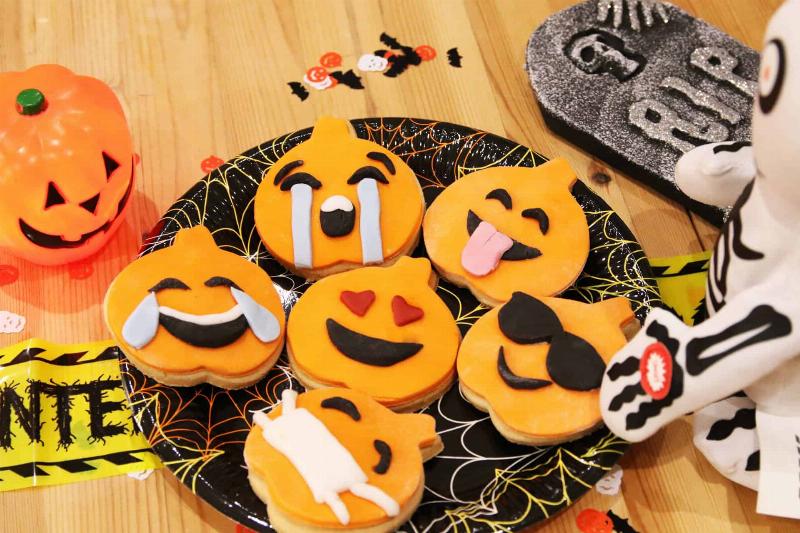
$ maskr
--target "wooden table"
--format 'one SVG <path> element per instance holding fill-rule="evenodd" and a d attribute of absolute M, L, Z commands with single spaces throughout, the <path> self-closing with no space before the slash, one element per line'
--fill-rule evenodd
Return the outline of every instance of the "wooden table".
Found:
<path fill-rule="evenodd" d="M 629 224 L 650 256 L 685 254 L 711 248 L 716 235 L 714 228 L 550 133 L 544 125 L 523 70 L 525 44 L 531 32 L 549 15 L 571 4 L 571 0 L 538 0 L 270 1 L 74 1 L 4 0 L 0 22 L 0 70 L 20 70 L 39 63 L 56 62 L 106 81 L 117 91 L 126 109 L 141 163 L 133 204 L 124 227 L 103 252 L 89 263 L 95 272 L 86 280 L 71 279 L 68 267 L 39 269 L 0 254 L 0 262 L 20 267 L 19 282 L 0 288 L 0 306 L 25 315 L 29 323 L 23 334 L 0 337 L 3 346 L 32 335 L 63 343 L 108 338 L 100 316 L 100 304 L 108 282 L 134 255 L 142 235 L 180 194 L 202 176 L 200 161 L 213 153 L 225 160 L 258 143 L 294 129 L 310 126 L 320 113 L 345 117 L 402 116 L 433 118 L 468 125 L 511 138 L 550 156 L 565 156 L 576 170 Z M 593 492 L 542 528 L 548 531 L 576 531 L 575 518 L 583 508 L 612 509 L 642 531 L 796 531 L 797 523 L 755 515 L 755 493 L 725 480 L 692 448 L 690 424 L 685 420 L 676 422 L 645 443 L 636 446 L 623 458 L 624 478 L 622 493 L 614 498 Z M 162 470 L 142 482 L 123 476 L 62 486 L 22 490 L 0 494 L 3 531 L 232 531 L 236 526 Z M 299 79 L 329 49 L 343 54 L 345 65 L 354 65 L 361 53 L 378 48 L 378 37 L 383 30 L 409 43 L 433 45 L 440 53 L 456 45 L 463 56 L 463 69 L 453 69 L 440 59 L 394 79 L 365 74 L 366 91 L 345 88 L 316 92 L 303 102 L 289 93 L 286 82 Z M 676 0 L 677 4 L 758 49 L 766 22 L 781 0 Z M 589 179 L 599 169 L 611 176 L 610 183 L 594 183 Z"/>

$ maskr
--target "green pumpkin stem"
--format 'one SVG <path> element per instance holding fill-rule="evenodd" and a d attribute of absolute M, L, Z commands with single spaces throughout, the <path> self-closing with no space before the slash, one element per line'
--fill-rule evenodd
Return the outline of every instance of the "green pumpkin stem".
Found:
<path fill-rule="evenodd" d="M 47 103 L 43 93 L 37 89 L 29 88 L 21 91 L 16 98 L 16 106 L 18 113 L 29 116 L 38 114 L 45 110 Z"/>

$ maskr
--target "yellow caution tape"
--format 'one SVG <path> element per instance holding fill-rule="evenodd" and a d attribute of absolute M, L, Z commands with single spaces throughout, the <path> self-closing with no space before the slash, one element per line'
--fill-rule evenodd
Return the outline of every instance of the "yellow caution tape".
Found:
<path fill-rule="evenodd" d="M 692 325 L 706 316 L 704 300 L 711 250 L 689 255 L 664 258 L 650 259 L 650 263 L 656 278 L 663 302 L 674 310 L 687 324 Z"/>
<path fill-rule="evenodd" d="M 65 345 L 53 344 L 39 339 L 31 339 L 0 350 L 0 490 L 10 490 L 34 486 L 53 485 L 159 468 L 162 464 L 135 427 L 120 379 L 118 348 L 110 341 Z"/>

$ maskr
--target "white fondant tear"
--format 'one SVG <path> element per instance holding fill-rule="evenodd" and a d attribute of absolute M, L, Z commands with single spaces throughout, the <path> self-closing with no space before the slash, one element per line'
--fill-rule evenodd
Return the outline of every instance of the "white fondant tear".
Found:
<path fill-rule="evenodd" d="M 264 439 L 274 448 L 289 460 L 307 484 L 317 503 L 326 503 L 342 525 L 349 525 L 350 518 L 348 509 L 338 494 L 348 491 L 379 506 L 389 516 L 396 516 L 399 512 L 399 504 L 382 490 L 367 483 L 368 478 L 351 454 L 336 438 L 321 421 L 306 409 L 296 407 L 297 392 L 287 388 L 282 394 L 282 415 L 271 420 L 263 413 L 254 413 L 253 421 L 261 428 Z"/>
<path fill-rule="evenodd" d="M 151 341 L 155 335 L 159 324 L 159 311 L 158 304 L 155 293 L 149 292 L 148 293 L 130 315 L 123 325 L 122 332 L 123 340 L 136 349 L 140 349 Z"/>
<path fill-rule="evenodd" d="M 312 264 L 311 231 L 311 222 L 312 188 L 306 184 L 295 184 L 291 189 L 292 209 L 291 218 L 293 246 L 294 265 L 299 268 L 311 268 Z"/>
<path fill-rule="evenodd" d="M 232 287 L 231 292 L 238 305 L 235 307 L 239 308 L 244 315 L 252 332 L 257 338 L 263 342 L 271 342 L 278 338 L 280 331 L 280 323 L 273 313 L 257 302 L 251 297 L 239 289 Z"/>
<path fill-rule="evenodd" d="M 362 264 L 382 263 L 384 259 L 382 245 L 382 237 L 380 221 L 381 205 L 377 182 L 373 179 L 362 179 L 358 184 L 357 190 L 360 206 L 360 230 L 362 249 Z"/>
<path fill-rule="evenodd" d="M 326 199 L 322 204 L 320 208 L 321 212 L 332 212 L 337 210 L 341 210 L 349 212 L 354 209 L 354 205 L 347 197 L 340 195 L 335 195 Z"/>

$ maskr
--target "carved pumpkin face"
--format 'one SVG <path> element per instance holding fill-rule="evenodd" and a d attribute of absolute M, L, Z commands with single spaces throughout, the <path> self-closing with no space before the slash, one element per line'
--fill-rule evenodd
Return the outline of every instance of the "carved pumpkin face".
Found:
<path fill-rule="evenodd" d="M 172 246 L 155 251 L 134 261 L 115 278 L 106 294 L 105 307 L 106 322 L 115 339 L 132 362 L 145 373 L 167 384 L 188 385 L 205 381 L 233 388 L 254 382 L 270 368 L 283 348 L 284 313 L 277 293 L 268 275 L 256 265 L 237 255 L 218 248 L 207 228 L 197 226 L 179 231 Z"/>
<path fill-rule="evenodd" d="M 97 79 L 76 75 L 67 69 L 56 65 L 41 65 L 22 72 L 0 73 L 0 211 L 0 245 L 19 257 L 41 264 L 58 264 L 80 260 L 98 251 L 120 225 L 133 189 L 134 156 L 131 138 L 122 108 L 110 88 Z"/>
<path fill-rule="evenodd" d="M 565 160 L 557 159 L 536 168 L 508 167 L 493 167 L 464 176 L 445 189 L 427 210 L 423 228 L 426 247 L 431 260 L 445 277 L 458 285 L 468 287 L 483 303 L 496 306 L 509 299 L 515 290 L 546 296 L 557 294 L 571 285 L 583 269 L 589 250 L 589 234 L 585 214 L 570 192 L 577 177 Z"/>
<path fill-rule="evenodd" d="M 331 276 L 317 282 L 308 289 L 292 310 L 288 326 L 288 351 L 291 363 L 301 381 L 308 386 L 344 386 L 367 392 L 384 404 L 396 410 L 411 410 L 422 406 L 418 402 L 427 398 L 428 402 L 448 388 L 454 378 L 454 364 L 460 338 L 460 332 L 448 308 L 433 290 L 435 280 L 428 260 L 403 257 L 391 267 L 370 267 Z"/>
<path fill-rule="evenodd" d="M 260 184 L 255 200 L 255 221 L 258 232 L 272 255 L 289 268 L 306 277 L 314 278 L 363 265 L 390 262 L 411 250 L 416 244 L 424 210 L 424 202 L 420 186 L 412 170 L 399 158 L 378 144 L 355 137 L 350 131 L 348 121 L 322 117 L 315 125 L 311 138 L 290 150 L 271 167 Z"/>
<path fill-rule="evenodd" d="M 601 424 L 599 390 L 606 364 L 627 341 L 621 327 L 635 318 L 629 304 L 625 298 L 615 298 L 591 304 L 556 298 L 537 298 L 517 292 L 509 302 L 481 317 L 468 332 L 459 351 L 457 366 L 462 391 L 469 401 L 482 410 L 490 412 L 495 426 L 508 440 L 530 444 L 553 444 L 581 436 Z"/>
<path fill-rule="evenodd" d="M 282 404 L 267 415 L 258 413 L 245 443 L 244 456 L 251 484 L 257 495 L 268 504 L 268 513 L 273 526 L 282 531 L 292 531 L 306 526 L 313 528 L 355 528 L 392 524 L 399 526 L 416 506 L 421 498 L 424 482 L 422 462 L 439 452 L 442 447 L 432 416 L 418 414 L 396 414 L 376 402 L 366 394 L 347 389 L 325 388 L 296 395 L 295 391 L 284 391 Z"/>

